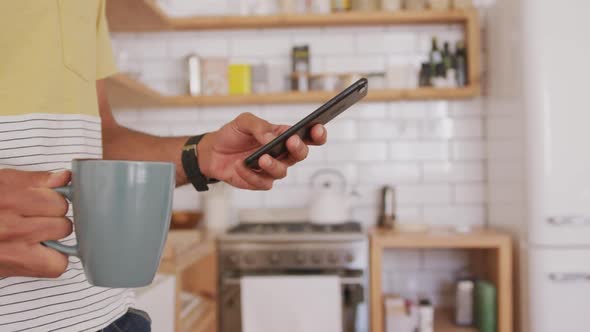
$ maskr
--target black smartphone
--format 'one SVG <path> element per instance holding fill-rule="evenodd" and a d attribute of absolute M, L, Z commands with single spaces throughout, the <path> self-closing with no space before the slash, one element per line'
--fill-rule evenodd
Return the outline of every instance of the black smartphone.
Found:
<path fill-rule="evenodd" d="M 368 82 L 366 78 L 361 78 L 337 95 L 283 133 L 270 142 L 260 148 L 245 159 L 246 166 L 253 169 L 258 169 L 258 159 L 265 154 L 268 154 L 276 159 L 287 152 L 286 143 L 287 139 L 293 135 L 297 135 L 304 139 L 309 139 L 311 127 L 317 124 L 325 124 L 340 114 L 367 95 L 368 86 Z"/>

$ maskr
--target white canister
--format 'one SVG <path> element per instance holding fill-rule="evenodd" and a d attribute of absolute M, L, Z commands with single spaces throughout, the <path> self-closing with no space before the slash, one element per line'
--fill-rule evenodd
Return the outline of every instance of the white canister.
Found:
<path fill-rule="evenodd" d="M 329 14 L 331 11 L 331 0 L 313 0 L 311 4 L 311 11 L 316 14 Z"/>
<path fill-rule="evenodd" d="M 385 11 L 399 11 L 402 7 L 402 0 L 382 0 L 381 5 L 381 9 Z"/>
<path fill-rule="evenodd" d="M 231 209 L 231 190 L 228 185 L 219 182 L 218 184 L 210 185 L 210 190 L 203 195 L 203 207 L 205 227 L 210 231 L 217 234 L 224 233 L 230 223 Z"/>
<path fill-rule="evenodd" d="M 430 301 L 426 300 L 421 300 L 419 304 L 418 313 L 419 318 L 418 329 L 419 332 L 434 332 L 434 309 Z"/>

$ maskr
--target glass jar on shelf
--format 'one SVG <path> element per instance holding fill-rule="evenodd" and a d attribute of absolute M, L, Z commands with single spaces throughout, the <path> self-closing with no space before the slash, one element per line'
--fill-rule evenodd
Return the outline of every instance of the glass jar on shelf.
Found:
<path fill-rule="evenodd" d="M 463 9 L 472 8 L 473 6 L 473 1 L 471 0 L 453 0 L 453 5 L 452 7 L 456 9 Z"/>
<path fill-rule="evenodd" d="M 451 6 L 450 0 L 429 0 L 429 5 L 430 9 L 435 10 L 449 10 Z"/>
<path fill-rule="evenodd" d="M 381 5 L 381 9 L 385 11 L 399 11 L 402 7 L 402 0 L 382 0 Z"/>
<path fill-rule="evenodd" d="M 405 0 L 405 9 L 410 10 L 425 10 L 426 8 L 426 0 Z"/>
<path fill-rule="evenodd" d="M 378 9 L 378 0 L 352 0 L 352 10 L 357 11 L 365 11 L 363 12 L 372 11 L 377 11 Z"/>
<path fill-rule="evenodd" d="M 349 11 L 351 8 L 351 0 L 331 0 L 332 8 L 332 12 L 342 12 Z"/>

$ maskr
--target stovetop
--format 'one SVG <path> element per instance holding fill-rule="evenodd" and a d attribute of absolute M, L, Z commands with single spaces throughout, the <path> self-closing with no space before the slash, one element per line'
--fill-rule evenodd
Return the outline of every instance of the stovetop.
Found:
<path fill-rule="evenodd" d="M 359 233 L 363 231 L 359 222 L 350 222 L 335 224 L 316 224 L 308 222 L 281 222 L 279 223 L 241 223 L 231 228 L 226 232 L 229 234 L 254 234 L 258 235 L 289 234 L 319 234 L 342 233 Z"/>

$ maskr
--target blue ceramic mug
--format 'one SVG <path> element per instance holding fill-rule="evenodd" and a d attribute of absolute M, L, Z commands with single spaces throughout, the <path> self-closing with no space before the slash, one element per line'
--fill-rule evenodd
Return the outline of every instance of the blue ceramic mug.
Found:
<path fill-rule="evenodd" d="M 69 186 L 54 189 L 72 202 L 74 217 L 74 229 L 77 239 L 77 245 L 69 246 L 53 241 L 45 241 L 45 245 L 68 255 L 80 257 L 88 282 L 96 286 L 115 288 L 140 287 L 148 285 L 152 282 L 158 267 L 170 222 L 173 192 L 175 185 L 175 168 L 172 163 L 154 162 L 116 161 L 87 159 L 81 159 L 72 161 L 72 180 Z"/>

